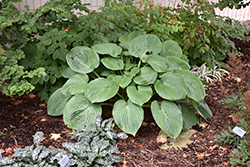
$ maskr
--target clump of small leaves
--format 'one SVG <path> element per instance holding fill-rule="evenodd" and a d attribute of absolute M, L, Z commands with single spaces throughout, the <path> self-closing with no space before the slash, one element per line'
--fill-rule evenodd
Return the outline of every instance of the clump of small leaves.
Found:
<path fill-rule="evenodd" d="M 200 66 L 201 67 L 196 66 L 192 66 L 191 71 L 194 75 L 209 83 L 210 83 L 215 79 L 217 79 L 221 81 L 224 76 L 229 75 L 229 72 L 226 70 L 221 68 L 217 68 L 217 66 L 214 66 L 214 68 L 211 68 L 206 65 L 206 63 L 205 63 Z"/>
<path fill-rule="evenodd" d="M 66 148 L 69 152 L 73 154 L 70 160 L 70 164 L 73 165 L 77 164 L 79 166 L 91 166 L 96 167 L 100 166 L 111 167 L 115 163 L 119 162 L 123 159 L 113 154 L 121 154 L 116 146 L 116 140 L 119 138 L 124 139 L 128 137 L 125 132 L 117 133 L 113 128 L 114 126 L 113 119 L 111 118 L 103 121 L 100 115 L 96 117 L 95 123 L 87 127 L 77 131 L 76 132 L 71 139 L 77 138 L 77 143 L 72 143 L 66 142 L 62 144 L 64 148 Z"/>
<path fill-rule="evenodd" d="M 216 142 L 219 144 L 224 145 L 231 144 L 229 145 L 233 144 L 235 136 L 235 135 L 232 130 L 232 127 L 231 126 L 226 124 L 225 127 L 227 130 L 219 132 L 221 133 L 217 135 L 215 135 L 216 140 L 217 138 Z"/>
<path fill-rule="evenodd" d="M 10 167 L 43 167 L 48 166 L 53 167 L 57 167 L 58 165 L 59 160 L 61 159 L 63 155 L 66 155 L 66 152 L 56 148 L 51 149 L 44 146 L 39 145 L 42 139 L 43 133 L 44 132 L 38 131 L 34 136 L 33 142 L 34 140 L 34 145 L 26 146 L 25 148 L 18 148 L 14 149 L 15 153 L 11 156 L 16 158 L 15 160 L 9 157 L 5 157 L 2 159 L 0 159 L 0 164 L 1 166 Z M 35 144 L 36 147 L 34 149 Z"/>

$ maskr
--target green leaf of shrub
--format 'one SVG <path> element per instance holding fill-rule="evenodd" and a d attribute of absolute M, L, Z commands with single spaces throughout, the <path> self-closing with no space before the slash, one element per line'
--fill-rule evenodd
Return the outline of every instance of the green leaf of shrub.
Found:
<path fill-rule="evenodd" d="M 115 58 L 111 57 L 104 57 L 106 58 L 102 58 L 101 61 L 105 67 L 111 70 L 122 70 L 124 68 L 124 64 L 122 60 L 120 59 Z"/>
<path fill-rule="evenodd" d="M 137 84 L 142 85 L 146 85 L 153 84 L 155 81 L 157 77 L 157 72 L 152 69 L 152 68 L 148 66 L 145 66 L 141 68 L 139 74 L 134 77 L 133 81 Z"/>
<path fill-rule="evenodd" d="M 98 102 L 102 102 L 107 100 L 115 96 L 117 93 L 119 89 L 119 87 L 118 83 L 112 80 L 110 80 L 102 78 L 98 78 L 94 80 L 93 80 L 87 84 L 85 92 L 86 98 L 90 100 L 93 103 Z"/>
<path fill-rule="evenodd" d="M 91 47 L 98 53 L 101 54 L 107 54 L 113 57 L 117 57 L 120 53 L 121 55 L 122 49 L 122 48 L 113 43 L 103 43 L 99 44 L 96 44 Z"/>
<path fill-rule="evenodd" d="M 86 47 L 80 46 L 82 47 L 75 47 L 67 54 L 66 59 L 68 64 L 74 72 L 75 71 L 81 73 L 89 73 L 99 66 L 100 61 L 99 60 L 99 56 L 93 49 Z"/>
<path fill-rule="evenodd" d="M 131 85 L 129 86 L 128 86 L 126 90 L 127 92 L 128 98 L 129 96 L 130 101 L 140 106 L 142 106 L 144 103 L 148 102 L 151 97 L 152 97 L 153 93 L 152 88 L 149 86 L 138 86 L 138 91 L 136 87 L 137 86 Z"/>
<path fill-rule="evenodd" d="M 146 62 L 147 58 L 151 56 L 151 55 L 155 55 L 159 53 L 160 52 L 162 48 L 162 44 L 160 40 L 157 36 L 150 34 L 145 34 L 147 35 L 142 35 L 135 38 L 130 42 L 129 47 L 129 52 L 132 56 L 140 58 L 143 62 Z M 146 54 L 149 53 L 151 54 Z"/>
<path fill-rule="evenodd" d="M 161 78 L 161 80 L 157 80 L 154 86 L 155 89 L 158 95 L 165 99 L 173 101 L 176 100 L 184 99 L 186 97 L 187 93 L 187 87 L 185 83 L 183 78 L 180 75 L 175 73 L 169 72 L 170 73 L 165 73 Z"/>
<path fill-rule="evenodd" d="M 50 97 L 48 101 L 48 106 L 47 111 L 49 115 L 55 116 L 59 116 L 63 114 L 63 111 L 65 106 L 71 97 L 69 96 L 64 96 L 66 95 L 62 94 L 61 89 L 63 88 L 60 88 L 54 92 Z"/>
<path fill-rule="evenodd" d="M 199 124 L 199 121 L 196 115 L 192 109 L 187 105 L 183 103 L 178 105 L 180 106 L 182 112 L 183 120 L 183 129 L 185 129 L 190 130 L 188 129 L 192 128 L 192 126 Z"/>
<path fill-rule="evenodd" d="M 200 79 L 193 74 L 192 72 L 184 70 L 178 70 L 174 72 L 182 76 L 186 84 L 188 92 L 187 93 L 188 97 L 192 98 L 193 99 L 196 101 L 203 101 L 203 100 L 205 96 L 205 90 L 203 85 Z"/>
<path fill-rule="evenodd" d="M 76 95 L 72 97 L 66 105 L 64 109 L 63 116 L 64 123 L 70 128 L 77 129 L 82 129 L 85 125 L 87 126 L 95 123 L 95 119 L 97 116 L 102 114 L 102 110 L 100 105 L 91 103 L 84 95 L 85 94 L 76 94 Z"/>
<path fill-rule="evenodd" d="M 89 79 L 88 75 L 84 74 L 75 74 L 75 75 L 68 79 L 68 80 L 63 86 L 61 92 L 66 96 L 75 95 L 73 94 L 82 93 L 85 91 L 85 88 Z"/>
<path fill-rule="evenodd" d="M 166 40 L 168 41 L 164 41 L 162 44 L 162 49 L 160 53 L 160 56 L 164 57 L 173 56 L 179 58 L 182 56 L 182 50 L 180 46 L 179 47 L 178 43 L 172 40 Z"/>
<path fill-rule="evenodd" d="M 173 68 L 171 62 L 169 62 L 166 58 L 156 55 L 157 56 L 150 57 L 147 61 L 147 62 L 155 71 L 160 72 L 168 72 L 173 70 Z"/>
<path fill-rule="evenodd" d="M 55 43 L 54 45 L 53 43 L 52 45 L 48 47 L 47 52 L 48 55 L 50 55 L 55 51 L 56 47 Z"/>
<path fill-rule="evenodd" d="M 127 102 L 123 100 L 117 100 L 113 107 L 113 111 L 112 112 L 115 123 L 117 124 L 120 129 L 127 133 L 131 134 L 135 136 L 136 133 L 140 127 L 143 121 L 144 117 L 144 112 L 142 108 L 143 107 L 137 106 L 139 105 L 133 104 L 129 99 Z"/>
<path fill-rule="evenodd" d="M 156 102 L 156 100 L 151 103 L 151 108 L 152 114 L 158 126 L 166 133 L 170 136 L 170 137 L 175 139 L 181 132 L 183 125 L 183 120 L 181 111 L 178 107 L 174 102 L 166 101 L 162 101 L 161 106 L 157 100 Z"/>

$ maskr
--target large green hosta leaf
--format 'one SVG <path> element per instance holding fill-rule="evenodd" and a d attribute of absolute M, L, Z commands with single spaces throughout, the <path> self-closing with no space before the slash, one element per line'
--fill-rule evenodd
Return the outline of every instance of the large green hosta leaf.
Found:
<path fill-rule="evenodd" d="M 102 78 L 98 78 L 94 80 L 93 80 L 87 84 L 85 92 L 86 98 L 90 100 L 92 103 L 99 102 L 103 102 L 111 98 L 117 94 L 119 87 L 118 83 L 115 81 Z"/>
<path fill-rule="evenodd" d="M 187 93 L 187 88 L 183 78 L 178 74 L 170 72 L 169 73 L 165 73 L 161 78 L 161 80 L 157 80 L 155 84 L 154 83 L 154 87 L 158 95 L 160 95 L 162 98 L 173 101 L 174 100 L 178 100 L 183 99 L 186 97 Z"/>
<path fill-rule="evenodd" d="M 212 118 L 213 115 L 212 112 L 205 101 L 200 102 L 194 101 L 189 102 L 193 105 L 198 112 L 204 119 L 211 118 Z"/>
<path fill-rule="evenodd" d="M 89 79 L 88 75 L 84 74 L 76 74 L 74 75 L 70 78 L 68 80 L 63 86 L 61 92 L 66 96 L 75 95 L 73 94 L 82 93 L 85 91 L 85 88 Z"/>
<path fill-rule="evenodd" d="M 88 125 L 95 123 L 95 119 L 97 116 L 102 114 L 102 110 L 100 104 L 94 104 L 89 101 L 84 95 L 85 94 L 76 94 L 75 96 L 71 98 L 67 104 L 64 109 L 63 118 L 65 124 L 70 128 L 76 129 L 80 129 L 84 127 L 85 125 L 89 126 Z"/>
<path fill-rule="evenodd" d="M 157 102 L 156 100 L 151 103 L 151 108 L 152 114 L 158 126 L 166 133 L 170 136 L 170 137 L 175 139 L 181 132 L 182 131 L 183 123 L 182 112 L 174 102 L 166 101 L 162 101 L 160 106 L 158 100 Z"/>
<path fill-rule="evenodd" d="M 136 133 L 140 127 L 143 121 L 144 117 L 144 113 L 143 108 L 133 103 L 129 100 L 127 102 L 123 100 L 117 100 L 113 107 L 113 111 L 112 112 L 115 123 L 117 124 L 120 129 L 127 133 L 131 134 L 135 136 Z"/>
<path fill-rule="evenodd" d="M 140 106 L 141 106 L 148 101 L 152 97 L 153 93 L 152 88 L 149 86 L 138 86 L 138 91 L 136 87 L 137 86 L 131 85 L 129 86 L 128 86 L 126 90 L 127 92 L 127 94 L 130 100 L 131 101 L 136 104 Z"/>
<path fill-rule="evenodd" d="M 114 77 L 114 80 L 118 83 L 120 87 L 124 89 L 126 87 L 131 83 L 133 76 L 128 76 L 124 74 L 122 75 L 118 75 Z"/>
<path fill-rule="evenodd" d="M 140 58 L 143 62 L 146 62 L 147 58 L 151 56 L 151 55 L 155 55 L 159 53 L 160 52 L 162 48 L 162 44 L 160 40 L 157 36 L 150 34 L 146 34 L 148 35 L 142 35 L 135 38 L 130 42 L 129 47 L 129 52 L 132 56 Z"/>
<path fill-rule="evenodd" d="M 189 98 L 191 98 L 195 100 L 196 101 L 203 101 L 203 100 L 205 96 L 205 90 L 203 85 L 200 79 L 193 74 L 192 72 L 185 70 L 177 70 L 176 73 L 182 76 L 187 86 L 188 92 L 187 94 Z"/>
<path fill-rule="evenodd" d="M 148 66 L 145 66 L 141 68 L 139 74 L 134 77 L 133 81 L 137 84 L 142 85 L 146 85 L 153 84 L 155 81 L 157 77 L 157 72 L 152 69 L 152 68 Z"/>
<path fill-rule="evenodd" d="M 111 70 L 122 70 L 124 68 L 124 64 L 122 60 L 117 58 L 109 57 L 104 57 L 106 58 L 102 58 L 101 61 L 105 67 Z"/>
<path fill-rule="evenodd" d="M 136 32 L 132 32 L 121 36 L 119 39 L 119 40 L 121 43 L 121 45 L 127 49 L 129 49 L 129 45 L 132 40 L 140 35 L 140 33 Z"/>
<path fill-rule="evenodd" d="M 98 67 L 100 63 L 99 59 L 99 55 L 92 49 L 87 47 L 81 46 L 79 47 L 75 47 L 67 54 L 66 59 L 68 64 L 72 70 L 81 73 L 89 73 L 93 71 L 94 69 Z"/>
<path fill-rule="evenodd" d="M 50 97 L 48 101 L 48 106 L 47 111 L 49 115 L 55 116 L 59 116 L 63 114 L 63 111 L 65 106 L 71 97 L 72 96 L 66 96 L 61 92 L 61 88 L 60 88 L 54 92 Z"/>
<path fill-rule="evenodd" d="M 187 105 L 183 103 L 181 104 L 179 104 L 180 109 L 181 108 L 183 119 L 183 129 L 185 129 L 189 130 L 193 126 L 200 123 L 199 122 L 199 121 L 196 115 L 192 109 Z"/>
<path fill-rule="evenodd" d="M 113 43 L 103 43 L 99 44 L 96 44 L 91 47 L 98 53 L 101 54 L 107 54 L 113 57 L 117 57 L 122 51 L 122 48 Z"/>
<path fill-rule="evenodd" d="M 176 57 L 170 56 L 166 57 L 166 58 L 170 63 L 171 61 L 172 68 L 173 70 L 177 69 L 182 70 L 180 69 L 185 70 L 189 70 L 190 68 L 189 64 L 186 61 Z"/>
<path fill-rule="evenodd" d="M 173 68 L 171 62 L 170 62 L 165 58 L 157 55 L 155 56 L 150 57 L 147 61 L 154 70 L 158 72 L 168 72 L 173 70 Z"/>
<path fill-rule="evenodd" d="M 179 58 L 182 56 L 182 50 L 180 46 L 179 47 L 178 43 L 172 40 L 166 40 L 168 41 L 164 41 L 162 44 L 162 49 L 160 53 L 160 56 L 164 57 L 173 56 Z"/>

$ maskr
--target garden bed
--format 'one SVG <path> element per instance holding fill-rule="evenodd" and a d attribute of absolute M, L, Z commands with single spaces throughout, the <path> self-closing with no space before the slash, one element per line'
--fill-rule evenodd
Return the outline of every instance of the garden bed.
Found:
<path fill-rule="evenodd" d="M 224 125 L 227 124 L 233 125 L 232 115 L 234 111 L 223 107 L 225 106 L 217 101 L 225 98 L 225 95 L 230 95 L 238 91 L 237 81 L 234 79 L 237 77 L 241 79 L 240 86 L 243 92 L 246 90 L 246 83 L 250 82 L 249 78 L 250 70 L 250 48 L 249 43 L 234 40 L 236 47 L 245 55 L 242 57 L 238 57 L 236 61 L 241 63 L 234 67 L 236 60 L 232 63 L 232 69 L 228 68 L 231 73 L 231 75 L 223 79 L 223 82 L 217 81 L 213 82 L 209 87 L 207 87 L 205 100 L 213 112 L 214 117 L 206 121 L 200 117 L 200 126 L 193 127 L 197 132 L 190 138 L 193 142 L 187 148 L 177 149 L 163 150 L 159 148 L 161 144 L 156 142 L 156 138 L 160 130 L 153 119 L 150 111 L 145 111 L 145 118 L 142 126 L 135 137 L 131 136 L 125 140 L 119 140 L 117 144 L 121 153 L 120 157 L 124 160 L 115 166 L 132 167 L 149 167 L 184 166 L 230 166 L 228 156 L 232 150 L 232 146 L 220 146 L 216 145 L 214 136 L 225 129 Z M 9 156 L 13 153 L 13 149 L 17 147 L 24 147 L 33 143 L 32 136 L 37 131 L 43 131 L 45 134 L 41 144 L 50 148 L 61 148 L 61 143 L 66 142 L 71 138 L 70 134 L 71 130 L 64 125 L 62 117 L 52 117 L 47 114 L 46 104 L 41 102 L 35 91 L 27 95 L 11 97 L 0 95 L 0 151 L 4 157 Z M 105 107 L 103 113 L 103 117 L 107 118 L 111 116 L 111 108 Z M 52 134 L 61 134 L 58 139 Z M 229 64 L 231 60 L 227 60 Z M 118 131 L 120 130 L 116 127 Z"/>

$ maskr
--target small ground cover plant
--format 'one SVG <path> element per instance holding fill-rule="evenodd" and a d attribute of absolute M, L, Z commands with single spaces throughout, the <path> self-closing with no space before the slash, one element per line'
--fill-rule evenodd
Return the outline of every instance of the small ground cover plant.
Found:
<path fill-rule="evenodd" d="M 124 132 L 118 133 L 113 129 L 114 125 L 113 123 L 113 119 L 102 120 L 101 116 L 97 116 L 94 124 L 90 125 L 88 128 L 84 128 L 76 132 L 72 137 L 72 139 L 77 138 L 77 142 L 66 142 L 62 144 L 66 151 L 56 148 L 51 149 L 40 145 L 43 136 L 43 132 L 36 132 L 33 139 L 34 145 L 23 148 L 16 148 L 14 151 L 16 152 L 11 156 L 16 158 L 14 159 L 7 157 L 0 159 L 0 165 L 6 167 L 55 167 L 59 166 L 59 162 L 64 156 L 68 156 L 70 162 L 70 166 L 87 167 L 90 166 L 97 167 L 99 166 L 112 167 L 113 164 L 121 161 L 122 159 L 118 156 L 113 153 L 120 154 L 116 145 L 116 141 L 118 138 L 125 139 L 127 136 Z"/>
<path fill-rule="evenodd" d="M 196 77 L 193 73 L 189 71 L 190 67 L 186 57 L 177 43 L 171 40 L 161 42 L 159 38 L 151 34 L 142 35 L 136 32 L 133 32 L 119 37 L 120 44 L 108 43 L 102 43 L 94 45 L 91 47 L 76 47 L 71 50 L 66 59 L 69 66 L 68 73 L 64 73 L 64 76 L 70 78 L 63 86 L 53 93 L 48 102 L 48 114 L 54 116 L 63 115 L 64 123 L 69 127 L 75 129 L 80 129 L 84 126 L 93 123 L 96 116 L 102 114 L 102 110 L 101 105 L 109 105 L 113 106 L 112 112 L 115 123 L 125 132 L 130 134 L 135 135 L 142 123 L 144 118 L 144 108 L 149 106 L 156 122 L 161 129 L 171 137 L 175 138 L 179 135 L 183 128 L 188 129 L 199 122 L 194 112 L 186 103 L 193 105 L 200 115 L 206 119 L 212 117 L 212 113 L 207 105 L 203 100 L 205 96 L 205 91 L 200 79 Z M 161 96 L 160 100 L 149 100 L 155 95 Z"/>
<path fill-rule="evenodd" d="M 227 126 L 228 129 L 218 135 L 214 136 L 219 140 L 216 141 L 220 144 L 224 144 L 222 145 L 228 144 L 232 145 L 236 147 L 229 156 L 230 158 L 230 162 L 233 166 L 237 166 L 241 165 L 250 167 L 250 115 L 250 96 L 249 83 L 248 85 L 248 90 L 242 94 L 242 93 L 240 89 L 237 95 L 230 95 L 228 96 L 224 99 L 219 102 L 224 103 L 225 103 L 227 108 L 231 108 L 235 110 L 235 113 L 233 117 L 235 122 L 237 126 L 243 129 L 246 133 L 243 138 L 238 138 L 238 140 L 236 140 L 236 136 L 233 132 L 231 126 Z"/>

